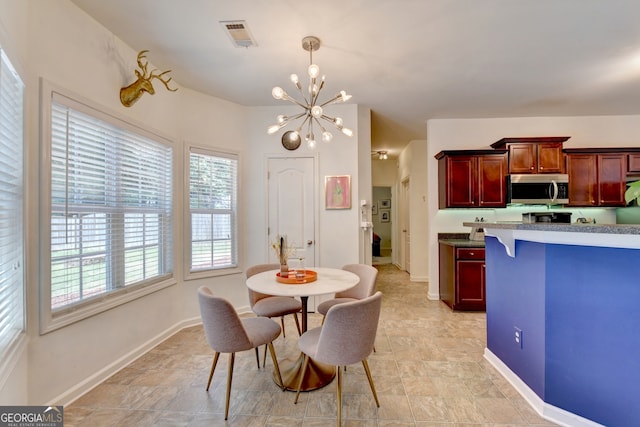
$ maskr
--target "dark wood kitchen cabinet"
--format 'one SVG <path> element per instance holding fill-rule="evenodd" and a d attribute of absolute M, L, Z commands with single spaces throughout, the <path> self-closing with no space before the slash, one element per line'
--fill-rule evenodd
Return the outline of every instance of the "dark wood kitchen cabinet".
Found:
<path fill-rule="evenodd" d="M 628 172 L 633 174 L 637 174 L 640 173 L 640 153 L 629 153 L 628 156 Z"/>
<path fill-rule="evenodd" d="M 580 153 L 573 150 L 567 154 L 567 172 L 569 176 L 569 206 L 607 207 L 626 206 L 624 195 L 626 188 L 625 182 L 627 167 L 627 155 L 623 153 Z"/>
<path fill-rule="evenodd" d="M 493 208 L 506 206 L 507 150 L 461 150 L 459 151 L 442 151 L 435 156 L 438 161 L 439 187 L 439 208 Z"/>
<path fill-rule="evenodd" d="M 485 250 L 483 246 L 473 247 L 458 247 L 449 243 L 439 242 L 439 279 L 440 299 L 454 310 L 484 311 L 486 307 L 485 282 Z"/>
<path fill-rule="evenodd" d="M 570 137 L 516 137 L 512 138 L 503 138 L 490 146 L 494 148 L 505 148 L 509 150 L 509 158 L 508 162 L 510 174 L 529 174 L 552 173 L 565 173 L 565 160 L 563 150 L 563 143 Z"/>

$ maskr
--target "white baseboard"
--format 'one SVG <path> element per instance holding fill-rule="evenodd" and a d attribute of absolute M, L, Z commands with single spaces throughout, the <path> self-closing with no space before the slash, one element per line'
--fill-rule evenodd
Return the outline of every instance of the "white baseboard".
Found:
<path fill-rule="evenodd" d="M 419 282 L 428 283 L 428 276 L 422 276 L 414 275 L 410 273 L 410 281 L 413 282 Z"/>
<path fill-rule="evenodd" d="M 438 293 L 434 293 L 428 292 L 427 297 L 430 301 L 431 300 L 435 301 L 440 300 L 440 296 L 438 291 Z"/>
<path fill-rule="evenodd" d="M 600 424 L 575 414 L 549 404 L 545 402 L 505 364 L 494 354 L 487 348 L 485 348 L 484 357 L 522 396 L 536 412 L 542 417 L 561 426 L 574 427 L 605 427 Z"/>
<path fill-rule="evenodd" d="M 156 346 L 184 328 L 193 326 L 203 323 L 199 316 L 194 318 L 185 320 L 178 323 L 152 338 L 107 366 L 97 372 L 51 400 L 47 405 L 68 405 L 76 400 L 103 382 L 117 372 L 130 364 L 142 356 Z"/>

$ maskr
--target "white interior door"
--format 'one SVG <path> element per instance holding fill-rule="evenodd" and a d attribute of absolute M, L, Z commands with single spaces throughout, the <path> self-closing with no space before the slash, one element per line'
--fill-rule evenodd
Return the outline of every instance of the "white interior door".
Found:
<path fill-rule="evenodd" d="M 274 242 L 278 235 L 286 235 L 289 245 L 295 245 L 294 257 L 304 257 L 306 269 L 315 266 L 316 253 L 315 248 L 315 229 L 316 213 L 315 202 L 316 198 L 314 181 L 315 171 L 313 158 L 302 158 L 289 157 L 285 158 L 268 158 L 268 225 L 269 241 Z M 270 251 L 270 262 L 279 262 L 274 252 Z"/>

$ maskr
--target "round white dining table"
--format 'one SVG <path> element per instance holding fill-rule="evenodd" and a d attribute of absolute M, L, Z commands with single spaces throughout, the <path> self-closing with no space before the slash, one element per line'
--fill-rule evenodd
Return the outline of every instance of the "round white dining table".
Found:
<path fill-rule="evenodd" d="M 308 297 L 327 294 L 332 294 L 350 289 L 359 283 L 359 278 L 356 274 L 342 269 L 319 267 L 308 269 L 318 273 L 315 281 L 303 283 L 282 283 L 277 281 L 276 275 L 280 270 L 272 270 L 256 274 L 247 279 L 246 284 L 249 289 L 265 294 L 279 296 L 299 297 L 302 304 L 302 333 L 307 332 Z M 311 391 L 329 384 L 335 375 L 335 367 L 326 365 L 311 360 L 302 382 L 301 391 Z M 287 389 L 293 391 L 297 390 L 302 368 L 303 356 L 301 352 L 299 357 L 291 363 L 287 361 L 279 362 L 281 367 L 283 384 L 279 383 L 276 374 L 273 379 L 279 385 L 283 385 Z"/>

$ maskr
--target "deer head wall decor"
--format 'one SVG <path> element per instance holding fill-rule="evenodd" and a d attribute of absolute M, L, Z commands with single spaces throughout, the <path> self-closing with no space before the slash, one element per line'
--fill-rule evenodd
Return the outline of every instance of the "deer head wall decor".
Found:
<path fill-rule="evenodd" d="M 120 98 L 121 102 L 125 107 L 129 107 L 134 104 L 143 93 L 148 91 L 152 96 L 155 92 L 151 81 L 155 78 L 161 81 L 168 90 L 174 92 L 178 89 L 171 89 L 168 84 L 172 80 L 172 76 L 167 79 L 162 77 L 171 71 L 170 69 L 159 74 L 154 74 L 156 70 L 152 70 L 147 76 L 148 61 L 142 62 L 146 57 L 147 50 L 143 50 L 138 53 L 137 62 L 140 70 L 134 70 L 138 80 L 127 86 L 120 89 Z"/>

